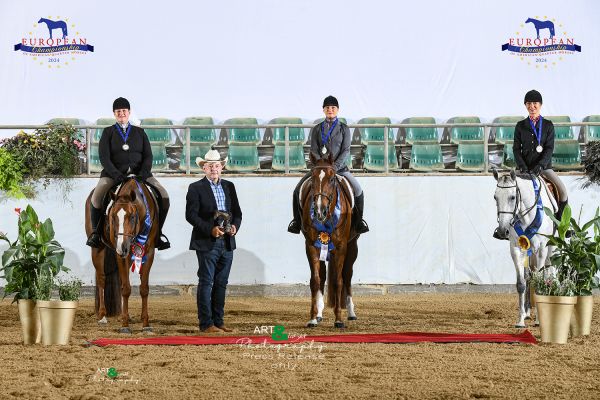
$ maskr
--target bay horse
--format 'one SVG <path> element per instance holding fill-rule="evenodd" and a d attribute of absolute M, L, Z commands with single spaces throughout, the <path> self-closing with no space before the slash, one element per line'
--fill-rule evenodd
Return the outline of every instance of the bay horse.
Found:
<path fill-rule="evenodd" d="M 311 152 L 310 159 L 313 166 L 311 177 L 305 181 L 300 190 L 300 203 L 302 207 L 302 229 L 305 239 L 306 254 L 311 271 L 310 285 L 311 293 L 311 302 L 310 319 L 306 327 L 316 327 L 321 320 L 324 304 L 323 296 L 325 281 L 328 280 L 327 301 L 328 305 L 333 308 L 335 316 L 334 328 L 344 328 L 340 309 L 347 308 L 348 320 L 357 320 L 352 300 L 351 283 L 353 266 L 358 254 L 357 240 L 359 236 L 352 228 L 353 193 L 349 182 L 336 175 L 331 154 L 328 159 L 317 160 Z M 327 267 L 325 261 L 329 261 Z"/>
<path fill-rule="evenodd" d="M 141 260 L 140 280 L 140 293 L 142 300 L 142 309 L 141 318 L 144 332 L 151 332 L 148 314 L 149 276 L 155 253 L 154 245 L 158 226 L 158 207 L 155 199 L 145 184 L 138 182 L 135 178 L 129 177 L 116 192 L 110 191 L 111 203 L 105 216 L 101 234 L 102 242 L 100 248 L 91 248 L 92 260 L 96 273 L 96 311 L 99 325 L 107 323 L 106 316 L 117 315 L 120 311 L 122 322 L 121 333 L 131 333 L 129 326 L 128 300 L 131 292 L 129 273 L 136 263 L 134 250 Z M 92 192 L 86 200 L 86 235 L 90 236 L 92 229 L 89 214 Z M 117 272 L 110 268 L 116 262 Z M 107 315 L 107 307 L 111 313 Z"/>
<path fill-rule="evenodd" d="M 552 253 L 552 247 L 547 247 L 548 238 L 543 235 L 552 235 L 554 230 L 554 223 L 545 213 L 542 207 L 547 207 L 556 212 L 557 206 L 546 185 L 540 177 L 529 175 L 516 176 L 514 169 L 508 174 L 500 175 L 494 168 L 493 175 L 497 182 L 494 198 L 497 206 L 497 219 L 499 224 L 497 231 L 499 238 L 509 240 L 509 246 L 517 277 L 516 285 L 518 294 L 519 318 L 514 327 L 525 328 L 525 320 L 531 318 L 531 288 L 529 282 L 532 273 L 540 268 L 544 268 Z M 532 235 L 528 228 L 536 226 L 538 231 Z M 517 230 L 524 230 L 524 235 L 520 237 Z M 536 326 L 540 323 L 536 313 Z M 526 240 L 522 237 L 528 235 L 532 237 Z M 529 268 L 525 268 L 525 260 L 527 260 Z M 540 190 L 536 193 L 534 183 Z"/>

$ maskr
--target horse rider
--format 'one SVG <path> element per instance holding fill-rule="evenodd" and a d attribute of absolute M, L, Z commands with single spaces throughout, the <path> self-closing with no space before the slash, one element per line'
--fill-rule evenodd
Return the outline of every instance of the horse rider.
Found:
<path fill-rule="evenodd" d="M 364 194 L 360 185 L 350 172 L 345 162 L 350 154 L 351 134 L 347 125 L 340 121 L 337 117 L 339 110 L 338 100 L 332 96 L 327 96 L 323 102 L 323 109 L 326 119 L 311 129 L 311 151 L 317 160 L 326 159 L 332 154 L 336 173 L 345 177 L 350 183 L 354 192 L 354 207 L 352 219 L 357 233 L 362 234 L 370 231 L 367 223 L 363 220 L 364 202 Z M 300 234 L 301 229 L 301 214 L 299 200 L 300 189 L 305 180 L 312 176 L 310 171 L 302 177 L 302 178 L 295 188 L 293 195 L 293 218 L 288 227 L 288 233 Z"/>
<path fill-rule="evenodd" d="M 169 241 L 162 233 L 162 228 L 166 219 L 170 203 L 168 193 L 151 172 L 153 155 L 148 137 L 144 130 L 129 123 L 130 111 L 130 104 L 127 99 L 120 97 L 113 102 L 113 110 L 117 123 L 104 129 L 99 144 L 99 157 L 103 168 L 100 179 L 92 195 L 90 214 L 91 218 L 92 232 L 86 244 L 92 247 L 99 247 L 101 239 L 100 234 L 101 230 L 100 225 L 103 215 L 103 201 L 106 194 L 115 184 L 123 183 L 129 174 L 141 176 L 142 180 L 158 191 L 161 198 L 159 202 L 159 229 L 157 235 L 155 247 L 159 250 L 164 250 L 170 247 Z"/>
<path fill-rule="evenodd" d="M 537 90 L 530 90 L 525 94 L 524 103 L 529 115 L 527 118 L 518 122 L 515 126 L 513 148 L 514 155 L 517 166 L 522 173 L 526 173 L 538 176 L 542 176 L 553 183 L 559 192 L 558 210 L 555 217 L 560 220 L 564 209 L 568 202 L 568 196 L 566 188 L 564 184 L 556 173 L 552 170 L 552 156 L 554 149 L 554 140 L 555 136 L 554 127 L 552 121 L 544 118 L 540 115 L 542 104 L 542 96 Z M 497 237 L 495 231 L 493 237 Z"/>

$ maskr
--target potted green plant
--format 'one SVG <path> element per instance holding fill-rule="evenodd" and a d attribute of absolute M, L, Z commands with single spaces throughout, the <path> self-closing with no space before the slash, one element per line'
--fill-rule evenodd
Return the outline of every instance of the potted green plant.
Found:
<path fill-rule="evenodd" d="M 531 282 L 535 292 L 535 302 L 540 324 L 541 338 L 542 342 L 559 343 L 566 343 L 568 338 L 569 333 L 570 321 L 577 298 L 575 295 L 575 285 L 574 274 L 570 274 L 564 275 L 550 269 L 543 269 L 532 273 Z"/>
<path fill-rule="evenodd" d="M 571 330 L 574 336 L 583 335 L 589 335 L 590 331 L 593 308 L 592 290 L 599 287 L 600 281 L 597 275 L 600 265 L 600 210 L 596 209 L 596 214 L 591 220 L 581 224 L 581 210 L 577 221 L 571 217 L 572 213 L 571 209 L 567 204 L 560 222 L 556 220 L 551 210 L 545 209 L 546 214 L 550 216 L 557 225 L 557 235 L 549 237 L 548 245 L 552 245 L 555 249 L 551 258 L 552 265 L 563 275 L 574 272 L 575 276 L 575 294 L 578 298 L 571 324 Z M 565 237 L 567 230 L 571 230 L 572 234 L 570 238 Z M 590 237 L 590 231 L 594 233 Z"/>
<path fill-rule="evenodd" d="M 38 216 L 32 207 L 28 205 L 25 210 L 15 209 L 18 215 L 18 237 L 12 243 L 4 233 L 0 233 L 0 239 L 6 241 L 9 246 L 2 254 L 1 260 L 2 264 L 1 271 L 6 282 L 4 290 L 4 297 L 14 293 L 13 302 L 18 302 L 20 319 L 22 326 L 24 343 L 29 345 L 40 341 L 38 310 L 35 306 L 36 295 L 36 281 L 39 275 L 48 274 L 54 277 L 60 272 L 69 270 L 63 265 L 64 250 L 54 238 L 54 229 L 50 219 L 40 222 Z"/>
<path fill-rule="evenodd" d="M 45 298 L 37 300 L 37 306 L 40 311 L 42 338 L 43 345 L 66 345 L 69 343 L 74 320 L 82 285 L 82 281 L 77 278 L 65 279 L 58 279 L 56 286 L 53 281 L 53 277 L 49 275 L 45 277 L 41 274 L 38 288 L 39 292 L 43 293 Z M 59 300 L 51 300 L 51 294 L 52 290 L 55 286 L 58 288 Z"/>

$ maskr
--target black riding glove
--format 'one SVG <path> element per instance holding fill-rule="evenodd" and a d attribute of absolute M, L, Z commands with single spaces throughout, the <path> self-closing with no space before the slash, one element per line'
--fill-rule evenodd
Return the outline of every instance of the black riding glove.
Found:
<path fill-rule="evenodd" d="M 539 176 L 542 170 L 542 166 L 538 164 L 538 165 L 535 166 L 531 171 L 534 175 Z"/>

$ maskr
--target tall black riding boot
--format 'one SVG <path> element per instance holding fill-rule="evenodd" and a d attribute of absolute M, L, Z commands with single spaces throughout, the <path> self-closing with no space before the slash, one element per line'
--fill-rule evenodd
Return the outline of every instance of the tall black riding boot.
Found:
<path fill-rule="evenodd" d="M 367 224 L 363 219 L 364 203 L 364 192 L 359 196 L 355 197 L 355 205 L 353 214 L 353 218 L 354 226 L 358 234 L 362 234 L 368 232 L 369 228 Z"/>
<path fill-rule="evenodd" d="M 164 250 L 170 248 L 170 243 L 167 237 L 162 233 L 162 229 L 166 219 L 170 205 L 170 201 L 169 198 L 163 198 L 160 203 L 159 210 L 159 228 L 157 232 L 157 236 L 156 241 L 155 248 L 159 250 Z"/>
<path fill-rule="evenodd" d="M 100 247 L 101 241 L 100 235 L 101 229 L 102 209 L 97 209 L 92 205 L 90 203 L 90 217 L 92 229 L 92 232 L 87 240 L 86 245 L 96 248 Z"/>
<path fill-rule="evenodd" d="M 293 220 L 289 224 L 288 228 L 288 232 L 295 234 L 299 234 L 301 230 L 301 215 L 299 201 L 299 189 L 293 191 L 293 196 L 292 206 L 293 210 Z"/>

